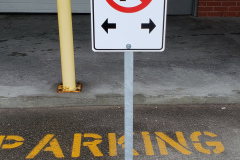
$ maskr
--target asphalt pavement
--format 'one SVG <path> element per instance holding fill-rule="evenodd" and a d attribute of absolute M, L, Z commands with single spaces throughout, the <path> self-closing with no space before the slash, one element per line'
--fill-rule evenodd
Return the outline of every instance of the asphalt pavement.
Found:
<path fill-rule="evenodd" d="M 124 111 L 123 106 L 82 106 L 80 107 L 36 108 L 12 109 L 0 109 L 0 151 L 1 159 L 8 160 L 37 159 L 35 160 L 49 159 L 53 160 L 62 159 L 84 159 L 82 160 L 91 159 L 120 159 L 124 159 L 124 117 L 123 119 Z M 134 107 L 134 159 L 139 160 L 158 160 L 162 159 L 167 160 L 181 159 L 222 160 L 235 160 L 240 159 L 240 128 L 240 105 L 143 105 Z"/>

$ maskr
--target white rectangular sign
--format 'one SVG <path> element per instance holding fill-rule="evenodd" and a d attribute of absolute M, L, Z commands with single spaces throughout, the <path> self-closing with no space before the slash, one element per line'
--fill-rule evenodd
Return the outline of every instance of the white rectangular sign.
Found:
<path fill-rule="evenodd" d="M 122 52 L 131 51 L 144 52 L 148 51 L 159 52 L 163 51 L 165 48 L 165 40 L 166 22 L 167 4 L 167 0 L 91 0 L 91 9 L 92 17 L 91 15 L 92 25 L 92 47 L 93 51 L 100 52 Z"/>

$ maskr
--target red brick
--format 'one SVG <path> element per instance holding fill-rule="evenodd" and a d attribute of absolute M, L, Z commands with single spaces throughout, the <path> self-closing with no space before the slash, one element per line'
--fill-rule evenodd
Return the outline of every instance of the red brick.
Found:
<path fill-rule="evenodd" d="M 222 12 L 208 12 L 208 16 L 211 17 L 221 17 L 222 16 Z"/>
<path fill-rule="evenodd" d="M 240 17 L 240 12 L 235 13 L 237 14 L 237 17 Z"/>
<path fill-rule="evenodd" d="M 208 16 L 208 12 L 198 12 L 198 17 L 207 17 Z"/>
<path fill-rule="evenodd" d="M 240 7 L 229 7 L 229 11 L 240 11 Z"/>
<path fill-rule="evenodd" d="M 237 4 L 237 2 L 222 2 L 222 6 L 236 6 Z"/>
<path fill-rule="evenodd" d="M 226 17 L 236 17 L 237 16 L 237 12 L 223 12 L 223 15 L 221 16 Z"/>
<path fill-rule="evenodd" d="M 207 2 L 207 6 L 221 6 L 222 4 L 222 2 Z"/>
<path fill-rule="evenodd" d="M 200 11 L 213 11 L 213 7 L 201 7 L 201 6 L 197 9 Z"/>
<path fill-rule="evenodd" d="M 210 0 L 199 0 L 199 2 L 208 2 L 212 0 Z"/>
<path fill-rule="evenodd" d="M 198 16 L 201 17 L 211 16 L 214 17 L 220 16 L 231 17 L 236 17 L 236 16 L 240 17 L 240 0 L 199 0 L 199 5 L 198 10 L 199 8 Z"/>
<path fill-rule="evenodd" d="M 217 11 L 228 11 L 229 9 L 229 7 L 214 7 L 214 9 L 212 10 Z"/>
<path fill-rule="evenodd" d="M 199 6 L 207 6 L 207 3 L 205 2 L 199 2 Z"/>

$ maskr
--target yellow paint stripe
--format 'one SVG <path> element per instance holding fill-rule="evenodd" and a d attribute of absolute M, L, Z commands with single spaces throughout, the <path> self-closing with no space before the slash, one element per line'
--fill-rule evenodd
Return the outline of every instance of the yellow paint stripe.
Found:
<path fill-rule="evenodd" d="M 49 144 L 50 144 L 50 146 L 45 148 L 44 151 L 49 151 L 54 152 L 52 153 L 56 156 L 54 157 L 60 158 L 64 158 L 64 156 L 61 148 L 60 147 L 60 146 L 56 138 L 55 138 L 51 140 Z"/>
<path fill-rule="evenodd" d="M 83 146 L 87 146 L 93 154 L 94 156 L 99 157 L 103 156 L 103 155 L 97 146 L 99 144 L 102 142 L 102 137 L 100 135 L 92 133 L 88 133 L 84 134 L 84 137 L 94 138 L 95 140 L 91 142 L 83 142 Z"/>
<path fill-rule="evenodd" d="M 195 131 L 197 132 L 193 132 L 190 136 L 191 140 L 194 142 L 199 142 L 199 138 L 197 138 L 201 135 L 202 135 L 200 131 Z"/>
<path fill-rule="evenodd" d="M 6 136 L 2 135 L 0 137 L 0 148 L 1 146 L 3 141 L 5 137 Z"/>
<path fill-rule="evenodd" d="M 177 138 L 179 143 L 185 147 L 188 148 L 187 142 L 186 141 L 182 132 L 177 131 L 176 134 Z"/>
<path fill-rule="evenodd" d="M 74 133 L 74 138 L 72 150 L 72 157 L 74 157 L 75 158 L 80 156 L 81 143 L 82 135 L 83 134 L 77 133 L 75 135 Z"/>
<path fill-rule="evenodd" d="M 125 148 L 125 143 L 124 145 L 125 140 L 125 136 L 124 135 L 118 139 L 118 144 L 122 146 L 122 148 Z M 134 148 L 133 150 L 133 154 L 134 156 L 138 156 L 139 154 Z M 135 134 L 134 132 L 133 134 Z"/>
<path fill-rule="evenodd" d="M 53 134 L 49 134 L 45 136 L 38 144 L 27 156 L 26 159 L 31 159 L 35 157 L 44 147 L 54 136 Z"/>
<path fill-rule="evenodd" d="M 150 137 L 149 132 L 142 132 L 143 141 L 144 141 L 146 155 L 154 155 L 154 152 Z"/>
<path fill-rule="evenodd" d="M 110 133 L 108 134 L 109 144 L 109 156 L 117 156 L 117 149 L 116 138 L 116 134 L 114 133 Z"/>
<path fill-rule="evenodd" d="M 4 144 L 2 145 L 2 149 L 10 149 L 18 147 L 22 145 L 24 140 L 24 138 L 20 136 L 14 135 L 10 135 L 6 137 L 6 140 L 10 140 L 17 141 L 15 143 L 11 144 Z"/>
<path fill-rule="evenodd" d="M 159 141 L 159 145 L 164 145 L 164 146 L 163 148 L 162 146 L 158 148 L 162 149 L 161 148 L 162 147 L 163 150 L 164 149 L 164 155 L 168 154 L 167 153 L 166 149 L 165 148 L 166 148 L 165 143 L 166 142 L 174 148 L 181 152 L 182 154 L 186 155 L 190 155 L 191 153 L 191 152 L 178 143 L 176 142 L 172 139 L 163 133 L 161 132 L 156 132 L 154 133 L 158 136 L 157 139 Z M 160 138 L 165 141 L 164 143 L 159 140 L 159 138 Z"/>
<path fill-rule="evenodd" d="M 159 148 L 160 154 L 163 155 L 168 155 L 167 146 L 166 148 L 166 143 L 162 140 L 160 138 L 156 137 Z"/>

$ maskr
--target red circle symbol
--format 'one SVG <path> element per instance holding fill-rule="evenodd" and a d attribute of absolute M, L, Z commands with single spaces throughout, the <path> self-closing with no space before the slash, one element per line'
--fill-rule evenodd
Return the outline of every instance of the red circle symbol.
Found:
<path fill-rule="evenodd" d="M 128 13 L 132 13 L 137 12 L 143 9 L 149 5 L 152 0 L 140 0 L 142 3 L 136 6 L 132 7 L 124 7 L 119 5 L 115 2 L 112 0 L 106 0 L 109 5 L 116 10 L 121 12 Z"/>

